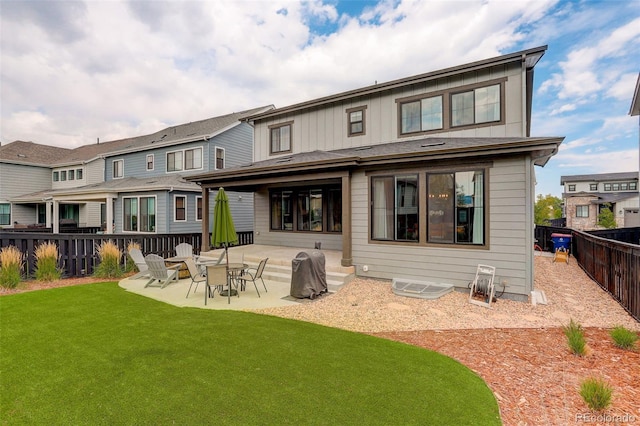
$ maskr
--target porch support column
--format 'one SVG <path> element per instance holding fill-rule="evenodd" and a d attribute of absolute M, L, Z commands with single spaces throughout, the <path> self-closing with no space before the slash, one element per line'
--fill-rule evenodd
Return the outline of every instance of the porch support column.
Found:
<path fill-rule="evenodd" d="M 58 234 L 59 232 L 59 202 L 55 200 L 53 202 L 53 207 L 52 230 L 53 234 Z"/>
<path fill-rule="evenodd" d="M 202 187 L 202 229 L 201 254 L 210 250 L 209 229 L 209 188 L 205 187 Z"/>
<path fill-rule="evenodd" d="M 342 266 L 353 266 L 352 249 L 352 229 L 351 224 L 352 224 L 351 201 L 351 185 L 350 172 L 348 172 L 341 178 L 342 188 L 342 257 L 341 262 Z"/>
<path fill-rule="evenodd" d="M 46 219 L 45 217 L 46 223 L 46 227 L 48 228 L 52 228 L 53 224 L 52 216 L 53 202 L 51 201 L 46 201 L 45 213 Z"/>
<path fill-rule="evenodd" d="M 113 202 L 113 198 L 107 195 L 106 199 L 106 203 L 105 207 L 106 213 L 106 221 L 105 234 L 112 234 L 114 231 L 114 221 Z"/>

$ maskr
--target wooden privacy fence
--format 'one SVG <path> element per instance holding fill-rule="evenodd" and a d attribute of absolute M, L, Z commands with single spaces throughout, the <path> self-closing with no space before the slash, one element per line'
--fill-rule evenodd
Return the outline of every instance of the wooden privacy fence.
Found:
<path fill-rule="evenodd" d="M 605 239 L 588 233 L 577 231 L 572 231 L 572 252 L 582 269 L 606 291 L 612 295 L 636 320 L 640 321 L 640 246 L 623 242 Z"/>
<path fill-rule="evenodd" d="M 195 253 L 199 255 L 202 239 L 202 233 L 174 234 L 54 234 L 38 232 L 26 232 L 0 231 L 0 248 L 14 246 L 25 255 L 24 275 L 28 278 L 33 277 L 35 270 L 35 250 L 40 244 L 51 241 L 58 247 L 59 259 L 59 266 L 64 277 L 79 277 L 92 275 L 99 262 L 97 249 L 103 242 L 111 240 L 124 254 L 129 243 L 133 241 L 139 244 L 143 254 L 155 253 L 165 258 L 175 255 L 174 249 L 176 245 L 185 242 L 192 245 Z M 253 232 L 238 232 L 239 245 L 253 244 Z M 127 261 L 123 255 L 122 264 Z"/>

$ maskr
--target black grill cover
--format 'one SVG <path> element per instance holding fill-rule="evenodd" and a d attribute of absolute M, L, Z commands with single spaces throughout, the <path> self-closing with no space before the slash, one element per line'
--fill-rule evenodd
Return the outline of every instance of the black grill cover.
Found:
<path fill-rule="evenodd" d="M 309 298 L 313 299 L 320 294 L 327 292 L 327 288 L 325 264 L 325 257 L 323 253 L 317 249 L 311 252 L 300 252 L 292 261 L 292 274 L 290 296 L 297 298 Z"/>

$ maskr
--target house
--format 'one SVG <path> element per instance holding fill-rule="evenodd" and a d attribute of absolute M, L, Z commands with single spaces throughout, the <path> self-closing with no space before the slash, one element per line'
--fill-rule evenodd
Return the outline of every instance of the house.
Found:
<path fill-rule="evenodd" d="M 617 227 L 635 227 L 640 226 L 640 199 L 638 189 L 638 172 L 620 172 L 614 173 L 561 176 L 561 185 L 563 185 L 564 215 L 566 219 L 566 227 L 574 229 L 584 231 L 602 229 L 598 225 L 598 216 L 605 208 L 613 211 Z"/>
<path fill-rule="evenodd" d="M 199 186 L 183 179 L 188 175 L 237 165 L 252 159 L 253 129 L 243 118 L 273 108 L 267 106 L 170 127 L 153 134 L 82 146 L 72 150 L 29 143 L 16 142 L 0 147 L 0 174 L 12 177 L 0 183 L 1 205 L 8 216 L 4 220 L 11 227 L 14 222 L 47 226 L 58 232 L 60 219 L 68 219 L 82 226 L 102 227 L 105 233 L 188 233 L 201 231 L 202 209 L 202 192 Z M 251 194 L 230 193 L 230 204 L 238 223 L 237 231 L 251 231 L 253 227 L 253 207 Z M 19 182 L 32 179 L 37 182 L 37 186 L 24 188 Z M 36 156 L 40 150 L 52 153 L 40 160 Z M 31 169 L 36 167 L 39 173 L 34 180 Z"/>
<path fill-rule="evenodd" d="M 511 299 L 526 300 L 533 287 L 533 218 L 535 165 L 544 166 L 562 141 L 562 137 L 530 137 L 534 66 L 546 52 L 546 45 L 485 60 L 374 85 L 271 110 L 246 118 L 255 127 L 254 162 L 186 178 L 202 186 L 203 195 L 220 186 L 230 190 L 253 192 L 255 210 L 254 243 L 311 249 L 319 242 L 322 248 L 342 251 L 342 266 L 354 266 L 358 276 L 390 279 L 398 277 L 422 281 L 449 283 L 466 290 L 479 263 L 496 266 L 498 290 Z M 203 236 L 209 227 L 203 221 Z M 208 249 L 205 237 L 202 250 Z"/>

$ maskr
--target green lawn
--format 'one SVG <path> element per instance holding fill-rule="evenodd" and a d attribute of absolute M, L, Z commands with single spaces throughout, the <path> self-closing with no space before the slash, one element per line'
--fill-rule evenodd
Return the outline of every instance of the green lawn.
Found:
<path fill-rule="evenodd" d="M 362 424 L 371 425 L 484 425 L 501 424 L 496 400 L 486 384 L 468 368 L 445 356 L 412 346 L 364 335 L 297 321 L 242 312 L 179 308 L 126 292 L 113 283 L 102 283 L 31 292 L 0 297 L 0 423 L 8 425 L 120 425 L 211 424 L 312 425 Z"/>

